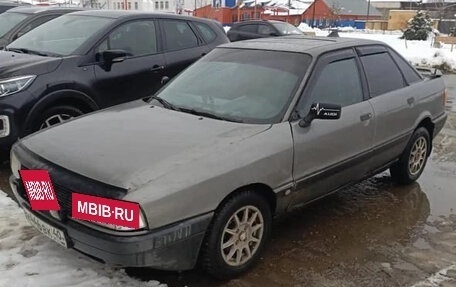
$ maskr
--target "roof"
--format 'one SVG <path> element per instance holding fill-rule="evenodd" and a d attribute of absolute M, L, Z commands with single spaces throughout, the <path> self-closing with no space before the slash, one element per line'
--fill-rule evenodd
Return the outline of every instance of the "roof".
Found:
<path fill-rule="evenodd" d="M 234 42 L 218 46 L 222 48 L 237 48 L 263 50 L 280 51 L 290 52 L 305 53 L 316 56 L 329 51 L 356 46 L 377 44 L 384 45 L 384 42 L 363 39 L 345 38 L 311 37 L 307 36 L 292 35 L 294 36 L 273 37 L 254 39 L 245 41 Z"/>
<path fill-rule="evenodd" d="M 213 20 L 202 18 L 196 18 L 198 17 L 180 15 L 168 13 L 152 12 L 148 12 L 136 10 L 137 11 L 131 10 L 113 10 L 104 9 L 100 10 L 85 10 L 73 13 L 71 15 L 81 15 L 101 17 L 112 18 L 116 19 L 123 18 L 153 17 L 172 18 L 177 18 L 197 20 L 200 21 L 211 21 Z"/>
<path fill-rule="evenodd" d="M 37 14 L 50 12 L 59 11 L 70 12 L 75 11 L 73 12 L 84 10 L 81 8 L 71 8 L 53 7 L 33 6 L 18 6 L 7 11 L 10 12 L 15 12 L 27 14 Z"/>
<path fill-rule="evenodd" d="M 365 0 L 323 0 L 329 8 L 337 10 L 337 14 L 344 15 L 367 15 L 368 2 Z M 369 15 L 374 16 L 383 16 L 374 6 L 370 5 Z"/>

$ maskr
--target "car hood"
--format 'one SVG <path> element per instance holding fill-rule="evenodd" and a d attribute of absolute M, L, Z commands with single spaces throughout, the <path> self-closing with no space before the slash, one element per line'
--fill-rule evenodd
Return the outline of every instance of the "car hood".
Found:
<path fill-rule="evenodd" d="M 0 51 L 0 78 L 5 78 L 13 76 L 22 75 L 38 75 L 48 73 L 56 69 L 62 60 L 61 58 L 49 57 L 45 57 L 34 55 L 17 53 L 8 51 Z"/>
<path fill-rule="evenodd" d="M 153 107 L 141 101 L 137 101 L 118 106 L 80 118 L 35 134 L 22 140 L 21 144 L 34 153 L 51 162 L 71 171 L 101 182 L 131 190 L 136 189 L 184 165 L 191 171 L 192 166 L 200 159 L 213 153 L 223 153 L 223 147 L 229 145 L 238 143 L 245 139 L 267 130 L 271 125 L 259 125 L 235 123 L 207 118 L 165 109 L 157 106 Z"/>

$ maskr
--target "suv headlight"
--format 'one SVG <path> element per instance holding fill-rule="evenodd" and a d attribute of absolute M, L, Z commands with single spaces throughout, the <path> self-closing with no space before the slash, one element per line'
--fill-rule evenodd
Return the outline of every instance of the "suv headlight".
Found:
<path fill-rule="evenodd" d="M 30 84 L 31 84 L 36 77 L 35 75 L 28 75 L 26 76 L 21 76 L 4 79 L 0 79 L 0 97 L 1 97 L 13 94 L 22 90 L 28 86 Z"/>

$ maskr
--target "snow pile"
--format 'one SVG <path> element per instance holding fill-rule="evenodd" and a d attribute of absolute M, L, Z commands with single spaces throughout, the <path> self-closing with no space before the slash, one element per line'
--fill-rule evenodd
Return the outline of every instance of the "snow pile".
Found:
<path fill-rule="evenodd" d="M 408 41 L 398 38 L 402 35 L 395 33 L 390 34 L 354 32 L 338 34 L 342 37 L 358 38 L 376 40 L 384 42 L 392 47 L 414 65 L 430 67 L 440 67 L 446 64 L 446 68 L 456 72 L 456 46 L 452 53 L 451 50 L 451 45 L 444 45 L 440 48 L 432 48 L 432 38 L 425 41 Z"/>
<path fill-rule="evenodd" d="M 10 286 L 51 287 L 76 286 L 80 287 L 105 286 L 164 287 L 168 286 L 157 281 L 142 282 L 131 278 L 121 269 L 112 268 L 92 260 L 73 250 L 68 250 L 53 242 L 29 225 L 25 218 L 23 213 L 16 203 L 9 198 L 0 190 L 0 246 L 0 287 Z"/>

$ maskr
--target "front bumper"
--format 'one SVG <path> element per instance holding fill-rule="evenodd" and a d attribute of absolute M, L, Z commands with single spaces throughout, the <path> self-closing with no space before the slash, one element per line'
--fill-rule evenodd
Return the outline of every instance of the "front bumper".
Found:
<path fill-rule="evenodd" d="M 49 212 L 32 211 L 33 214 L 48 223 L 64 231 L 68 239 L 69 247 L 105 263 L 112 265 L 128 267 L 151 267 L 157 269 L 179 271 L 192 269 L 196 264 L 200 248 L 213 214 L 209 213 L 150 231 L 136 232 L 129 235 L 103 232 L 69 219 L 63 222 L 51 216 Z M 30 210 L 30 206 L 27 199 L 23 197 L 22 185 L 12 175 L 10 182 L 14 195 L 22 208 Z"/>

